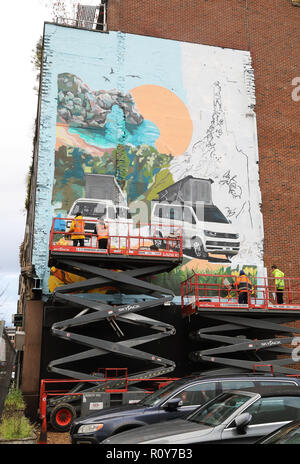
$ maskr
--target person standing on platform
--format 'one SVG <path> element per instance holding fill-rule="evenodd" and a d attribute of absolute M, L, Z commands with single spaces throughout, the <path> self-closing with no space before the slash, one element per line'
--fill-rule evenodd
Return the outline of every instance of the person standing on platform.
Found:
<path fill-rule="evenodd" d="M 243 270 L 241 270 L 236 280 L 235 285 L 237 289 L 238 293 L 238 303 L 241 304 L 248 304 L 248 294 L 251 292 L 252 286 L 251 282 Z"/>
<path fill-rule="evenodd" d="M 71 239 L 73 242 L 73 246 L 77 246 L 84 247 L 84 242 L 85 236 L 84 231 L 85 233 L 85 221 L 83 220 L 82 213 L 78 212 L 72 222 L 69 230 L 68 232 L 73 235 L 71 235 Z"/>
<path fill-rule="evenodd" d="M 285 285 L 284 284 L 284 273 L 278 269 L 276 265 L 272 265 L 271 267 L 273 276 L 275 277 L 276 297 L 277 304 L 284 304 L 283 295 Z"/>
<path fill-rule="evenodd" d="M 97 223 L 96 224 L 96 229 L 98 244 L 98 248 L 101 249 L 107 249 L 108 241 L 108 228 L 102 218 L 99 218 Z"/>

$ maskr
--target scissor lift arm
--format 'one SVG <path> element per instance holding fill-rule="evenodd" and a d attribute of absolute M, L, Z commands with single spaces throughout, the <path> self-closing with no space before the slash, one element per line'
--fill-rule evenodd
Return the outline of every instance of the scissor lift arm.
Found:
<path fill-rule="evenodd" d="M 293 341 L 295 333 L 300 333 L 300 329 L 289 325 L 285 325 L 285 323 L 290 323 L 295 321 L 295 316 L 280 318 L 282 317 L 253 317 L 228 315 L 214 314 L 201 314 L 203 319 L 209 319 L 227 323 L 197 330 L 193 335 L 193 339 L 207 340 L 223 344 L 217 347 L 196 351 L 191 354 L 191 358 L 195 361 L 207 361 L 228 366 L 232 366 L 248 370 L 252 370 L 255 363 L 259 365 L 258 369 L 262 371 L 269 371 L 271 365 L 274 373 L 300 375 L 300 370 L 295 368 L 285 366 L 295 364 L 292 355 L 292 349 L 282 345 L 291 345 Z M 262 330 L 266 335 L 270 332 L 270 338 L 259 339 L 248 338 L 240 333 L 243 331 L 253 331 L 253 329 Z M 228 331 L 238 331 L 240 335 L 234 336 L 220 335 L 220 332 Z M 240 356 L 236 358 L 229 358 L 225 356 L 229 353 Z M 253 361 L 245 359 L 247 352 L 252 355 Z M 285 355 L 285 358 L 279 358 L 274 355 Z M 264 359 L 262 359 L 262 353 L 264 353 Z M 244 358 L 242 356 L 246 354 Z"/>
<path fill-rule="evenodd" d="M 172 291 L 141 279 L 147 276 L 171 270 L 169 262 L 147 266 L 136 269 L 125 269 L 118 272 L 108 269 L 74 260 L 58 259 L 55 266 L 86 278 L 85 280 L 59 287 L 54 291 L 52 298 L 52 305 L 65 303 L 69 306 L 78 307 L 80 311 L 76 316 L 53 324 L 51 330 L 53 335 L 61 339 L 88 347 L 88 350 L 51 361 L 48 366 L 48 370 L 73 379 L 94 381 L 96 376 L 87 373 L 65 368 L 64 365 L 71 362 L 84 361 L 93 357 L 99 357 L 108 354 L 122 356 L 140 361 L 150 362 L 158 366 L 141 372 L 129 373 L 126 380 L 139 379 L 147 379 L 160 376 L 174 370 L 175 366 L 174 362 L 156 355 L 137 349 L 138 346 L 147 343 L 175 334 L 175 328 L 171 325 L 139 314 L 142 310 L 159 308 L 166 303 L 171 302 L 174 296 Z M 119 337 L 125 336 L 118 323 L 131 324 L 149 329 L 154 333 L 127 340 L 122 340 L 115 342 L 76 333 L 71 329 L 107 320 Z M 95 288 L 100 288 L 108 285 L 116 287 L 125 294 L 147 294 L 146 300 L 129 304 L 113 305 L 89 298 L 87 293 L 83 296 L 76 293 Z M 70 391 L 70 395 L 51 398 L 50 404 L 55 405 L 61 401 L 66 402 L 78 401 L 78 395 L 71 395 L 80 388 L 85 391 L 104 391 L 107 387 L 114 388 L 124 387 L 125 380 L 117 379 L 106 382 L 92 382 L 87 385 L 78 385 Z M 102 375 L 98 375 L 98 380 Z"/>

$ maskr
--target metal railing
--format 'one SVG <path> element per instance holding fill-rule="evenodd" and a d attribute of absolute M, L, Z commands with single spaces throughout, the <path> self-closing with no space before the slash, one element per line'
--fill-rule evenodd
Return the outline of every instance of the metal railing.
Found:
<path fill-rule="evenodd" d="M 57 17 L 55 21 L 56 24 L 69 26 L 88 30 L 96 30 L 100 32 L 106 32 L 107 30 L 107 23 L 103 22 L 99 22 L 86 20 L 81 20 L 69 18 Z"/>
<path fill-rule="evenodd" d="M 107 230 L 107 244 L 105 248 L 99 248 L 99 245 L 96 232 L 84 231 L 84 246 L 75 246 L 71 237 L 72 233 L 68 232 L 68 225 L 74 218 L 62 218 L 58 217 L 53 219 L 49 241 L 49 249 L 54 252 L 73 253 L 95 253 L 105 255 L 114 255 L 119 254 L 133 256 L 144 256 L 178 258 L 182 258 L 182 238 L 181 231 L 174 227 L 174 233 L 171 231 L 167 237 L 163 237 L 158 233 L 162 225 L 142 224 L 135 225 L 131 222 L 106 222 Z M 84 223 L 90 227 L 87 230 L 92 230 L 98 221 L 90 219 Z"/>
<path fill-rule="evenodd" d="M 251 283 L 251 289 L 245 290 L 247 294 L 247 303 L 243 304 L 239 303 L 239 296 L 241 291 L 238 287 L 237 282 L 238 275 L 195 274 L 181 283 L 181 306 L 185 315 L 195 312 L 196 308 L 242 308 L 272 310 L 276 309 L 281 310 L 296 310 L 300 311 L 300 278 L 282 278 L 284 283 L 284 287 L 281 291 L 277 288 L 278 284 L 278 278 L 272 278 L 252 276 L 248 276 Z M 278 299 L 279 290 L 283 298 L 283 303 L 281 304 Z"/>

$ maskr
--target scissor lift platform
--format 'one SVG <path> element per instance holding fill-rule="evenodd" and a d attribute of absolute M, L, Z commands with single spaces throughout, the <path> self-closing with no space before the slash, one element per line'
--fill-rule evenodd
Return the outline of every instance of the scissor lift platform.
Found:
<path fill-rule="evenodd" d="M 49 266 L 55 265 L 57 258 L 65 258 L 79 260 L 82 262 L 94 262 L 107 268 L 115 268 L 116 264 L 124 268 L 145 266 L 146 261 L 148 265 L 160 263 L 170 263 L 170 267 L 174 267 L 181 263 L 182 259 L 182 237 L 179 228 L 176 228 L 176 234 L 172 232 L 172 226 L 170 226 L 170 235 L 166 237 L 161 237 L 158 233 L 159 225 L 143 224 L 134 225 L 131 223 L 107 223 L 108 238 L 106 248 L 100 249 L 98 243 L 96 233 L 86 232 L 85 235 L 84 246 L 74 246 L 67 229 L 57 230 L 56 222 L 66 224 L 70 222 L 71 218 L 54 218 L 50 232 L 49 251 Z M 89 220 L 89 223 L 96 223 L 96 220 Z"/>
<path fill-rule="evenodd" d="M 49 256 L 49 266 L 56 266 L 57 262 L 64 258 L 77 261 L 79 258 L 81 262 L 90 263 L 97 263 L 97 265 L 107 268 L 129 269 L 132 268 L 144 267 L 146 262 L 150 266 L 160 264 L 168 264 L 170 270 L 180 264 L 181 260 L 178 256 L 167 256 L 162 254 L 158 255 L 154 253 L 150 253 L 137 255 L 129 254 L 105 253 L 100 253 L 96 250 L 92 252 L 87 252 L 83 250 L 77 250 L 74 246 L 67 250 L 51 250 Z"/>
<path fill-rule="evenodd" d="M 284 278 L 285 285 L 284 290 L 284 294 L 285 300 L 283 304 L 277 304 L 276 297 L 276 279 L 256 276 L 249 277 L 252 285 L 251 291 L 248 291 L 248 304 L 240 304 L 238 300 L 239 291 L 237 284 L 237 275 L 195 274 L 181 284 L 181 304 L 183 317 L 196 313 L 214 312 L 229 313 L 244 313 L 257 315 L 260 314 L 291 314 L 300 313 L 300 278 Z"/>
<path fill-rule="evenodd" d="M 181 304 L 183 317 L 199 317 L 200 329 L 191 334 L 191 338 L 195 341 L 207 340 L 210 344 L 215 341 L 218 346 L 193 352 L 189 356 L 195 361 L 206 361 L 241 368 L 247 370 L 252 370 L 254 364 L 259 364 L 262 371 L 268 371 L 271 364 L 275 373 L 295 375 L 300 373 L 293 355 L 295 335 L 300 333 L 300 327 L 296 326 L 295 321 L 300 320 L 300 278 L 284 278 L 284 304 L 277 304 L 276 295 L 276 278 L 270 278 L 250 277 L 252 287 L 248 294 L 248 304 L 239 304 L 238 299 L 239 290 L 236 283 L 237 276 L 232 275 L 195 274 L 181 284 Z M 212 325 L 215 320 L 220 325 Z M 233 356 L 228 359 L 227 354 Z M 221 335 L 225 332 L 230 335 Z"/>
<path fill-rule="evenodd" d="M 173 292 L 152 283 L 147 277 L 170 271 L 182 261 L 182 236 L 177 233 L 164 238 L 157 235 L 155 228 L 151 225 L 115 224 L 109 224 L 107 246 L 103 249 L 99 248 L 97 235 L 86 231 L 84 246 L 74 246 L 66 229 L 56 229 L 56 221 L 68 223 L 71 218 L 54 218 L 50 234 L 49 253 L 49 266 L 80 276 L 80 280 L 56 287 L 47 303 L 62 313 L 66 307 L 74 307 L 75 316 L 52 324 L 51 331 L 53 335 L 63 340 L 88 347 L 85 351 L 50 361 L 47 369 L 66 378 L 78 379 L 78 383 L 67 395 L 49 399 L 49 406 L 53 407 L 66 402 L 70 403 L 78 400 L 77 392 L 103 391 L 104 386 L 96 383 L 94 375 L 86 371 L 86 363 L 94 359 L 95 368 L 103 363 L 99 362 L 100 356 L 109 355 L 110 361 L 115 356 L 133 360 L 138 364 L 145 364 L 147 369 L 137 372 L 128 372 L 128 379 L 133 383 L 140 379 L 148 379 L 164 375 L 175 370 L 175 363 L 158 355 L 139 350 L 138 346 L 162 339 L 176 333 L 173 325 L 139 314 L 144 310 L 160 308 L 172 301 L 174 297 Z M 143 299 L 125 304 L 113 304 L 106 301 L 102 292 L 107 286 L 128 297 L 142 293 Z M 78 333 L 77 328 L 98 324 L 104 324 L 104 328 L 95 332 Z M 135 338 L 127 338 L 124 331 L 129 324 L 135 326 Z M 98 298 L 88 292 L 96 289 Z M 82 384 L 82 380 L 90 381 L 90 385 Z M 116 383 L 112 380 L 112 387 Z"/>

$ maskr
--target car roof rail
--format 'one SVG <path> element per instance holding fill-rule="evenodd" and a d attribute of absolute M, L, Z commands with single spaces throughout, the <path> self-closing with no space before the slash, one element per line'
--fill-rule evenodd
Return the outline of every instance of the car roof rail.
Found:
<path fill-rule="evenodd" d="M 222 369 L 210 370 L 199 372 L 193 372 L 192 374 L 193 376 L 202 377 L 214 377 L 227 375 L 234 376 L 247 376 L 252 377 L 257 376 L 257 377 L 261 376 L 266 377 L 274 377 L 274 375 L 270 372 L 252 372 L 241 369 L 235 369 L 226 368 Z"/>

